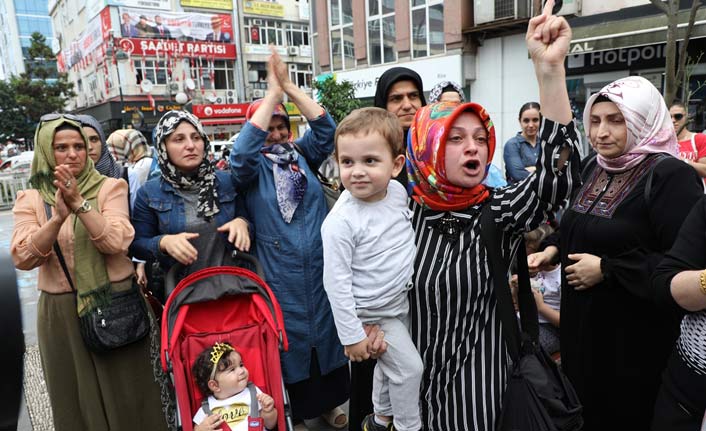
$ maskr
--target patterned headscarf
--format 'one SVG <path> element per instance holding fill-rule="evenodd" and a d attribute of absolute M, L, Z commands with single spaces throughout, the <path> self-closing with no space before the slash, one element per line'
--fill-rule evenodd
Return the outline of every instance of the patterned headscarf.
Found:
<path fill-rule="evenodd" d="M 446 140 L 451 126 L 463 112 L 473 112 L 479 117 L 488 133 L 488 158 L 485 172 L 486 176 L 495 151 L 495 132 L 493 124 L 487 112 L 481 105 L 474 103 L 459 104 L 442 102 L 428 105 L 419 109 L 409 130 L 407 142 L 407 170 L 409 177 L 409 186 L 414 200 L 420 204 L 439 211 L 460 210 L 484 201 L 490 194 L 486 186 L 481 183 L 471 188 L 464 188 L 450 183 L 446 177 L 445 164 Z"/>
<path fill-rule="evenodd" d="M 215 188 L 215 169 L 208 157 L 210 150 L 209 140 L 199 120 L 191 113 L 184 111 L 170 111 L 163 116 L 157 125 L 155 134 L 158 157 L 158 162 L 163 180 L 167 182 L 177 189 L 193 190 L 197 189 L 199 193 L 197 209 L 197 215 L 208 221 L 219 212 L 217 192 Z M 174 132 L 178 126 L 184 120 L 193 126 L 202 137 L 204 145 L 204 156 L 196 172 L 190 175 L 185 174 L 178 170 L 168 158 L 166 147 L 166 138 Z"/>
<path fill-rule="evenodd" d="M 584 111 L 583 120 L 590 142 L 590 118 L 591 110 L 596 99 L 600 96 L 605 96 L 615 104 L 624 116 L 627 128 L 627 141 L 624 153 L 620 157 L 609 159 L 597 154 L 597 163 L 606 171 L 615 173 L 625 171 L 634 167 L 643 161 L 648 154 L 661 152 L 676 156 L 678 152 L 678 143 L 669 112 L 662 96 L 656 88 L 646 79 L 638 76 L 630 76 L 613 82 L 607 85 L 588 99 Z M 595 144 L 591 143 L 594 148 Z"/>
<path fill-rule="evenodd" d="M 73 282 L 77 292 L 77 312 L 81 316 L 90 310 L 107 303 L 110 299 L 110 282 L 105 264 L 104 257 L 93 244 L 90 234 L 76 215 L 70 215 L 74 233 L 73 247 L 74 255 L 74 263 Z M 54 156 L 53 141 L 57 129 L 64 124 L 68 124 L 74 127 L 79 131 L 86 145 L 88 145 L 88 139 L 79 122 L 62 117 L 55 120 L 40 122 L 35 133 L 35 150 L 31 170 L 30 184 L 33 188 L 37 189 L 45 202 L 52 206 L 56 205 L 55 194 L 57 189 L 53 184 L 56 161 Z M 86 162 L 82 170 L 75 178 L 79 192 L 83 198 L 89 201 L 93 207 L 98 209 L 97 200 L 98 194 L 106 178 L 95 169 L 92 161 L 86 151 Z"/>
<path fill-rule="evenodd" d="M 116 163 L 107 146 L 106 139 L 102 128 L 100 124 L 93 116 L 87 115 L 78 115 L 77 117 L 83 127 L 90 127 L 98 133 L 101 141 L 101 151 L 99 159 L 95 164 L 95 168 L 100 173 L 109 177 L 116 178 L 121 178 L 122 172 L 120 166 Z"/>
<path fill-rule="evenodd" d="M 279 210 L 285 222 L 290 223 L 297 208 L 303 199 L 307 186 L 307 179 L 304 171 L 299 167 L 298 160 L 299 155 L 292 144 L 292 135 L 290 130 L 287 143 L 266 146 L 261 149 L 262 155 L 272 162 L 275 188 Z M 276 104 L 272 116 L 282 118 L 289 129 L 289 117 L 283 104 Z M 246 119 L 249 121 L 262 103 L 262 98 L 250 104 L 246 112 Z"/>
<path fill-rule="evenodd" d="M 136 129 L 120 129 L 115 131 L 108 137 L 107 144 L 116 161 L 122 165 L 134 164 L 142 158 L 151 156 L 151 150 L 144 135 Z"/>
<path fill-rule="evenodd" d="M 429 103 L 434 103 L 439 101 L 439 99 L 444 92 L 443 90 L 449 86 L 453 88 L 455 92 L 459 94 L 461 102 L 465 102 L 465 98 L 462 87 L 458 84 L 452 81 L 442 81 L 434 86 L 430 92 L 429 99 Z"/>

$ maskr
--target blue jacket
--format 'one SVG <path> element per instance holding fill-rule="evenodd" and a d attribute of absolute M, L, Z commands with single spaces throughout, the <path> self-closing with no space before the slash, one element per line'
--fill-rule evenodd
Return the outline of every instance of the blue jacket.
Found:
<path fill-rule="evenodd" d="M 320 228 L 328 212 L 327 206 L 321 186 L 308 163 L 318 165 L 333 152 L 335 124 L 332 118 L 327 115 L 309 122 L 311 129 L 296 142 L 305 154 L 297 159 L 307 178 L 307 187 L 303 200 L 298 206 L 290 223 L 285 223 L 278 208 L 274 180 L 272 162 L 260 153 L 268 133 L 247 122 L 242 129 L 232 149 L 230 159 L 232 173 L 237 186 L 244 188 L 247 211 L 252 214 L 256 232 L 255 241 L 256 254 L 263 266 L 267 281 L 279 302 L 283 312 L 285 328 L 289 339 L 289 351 L 282 354 L 283 377 L 286 383 L 295 383 L 309 378 L 311 351 L 315 347 L 322 375 L 326 374 L 346 364 L 347 360 L 337 335 L 329 302 L 323 287 L 323 252 Z"/>
<path fill-rule="evenodd" d="M 509 183 L 515 183 L 529 176 L 530 172 L 525 169 L 527 167 L 535 166 L 541 150 L 541 146 L 538 141 L 534 147 L 519 133 L 510 139 L 505 143 L 503 155 L 506 169 L 506 178 Z"/>
<path fill-rule="evenodd" d="M 159 259 L 165 271 L 177 261 L 159 250 L 159 243 L 162 237 L 167 234 L 178 234 L 186 231 L 184 202 L 182 197 L 177 194 L 172 186 L 160 177 L 148 181 L 138 190 L 132 214 L 132 223 L 135 229 L 135 237 L 130 247 L 130 251 L 134 257 L 144 260 L 151 259 Z M 219 211 L 214 218 L 219 226 L 228 222 L 238 216 L 248 217 L 241 198 L 237 198 L 237 193 L 231 177 L 227 172 L 216 171 L 215 187 L 217 191 Z"/>

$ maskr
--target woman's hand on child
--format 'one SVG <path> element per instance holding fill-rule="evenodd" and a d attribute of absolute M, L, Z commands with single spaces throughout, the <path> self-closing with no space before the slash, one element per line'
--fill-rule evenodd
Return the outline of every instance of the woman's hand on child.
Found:
<path fill-rule="evenodd" d="M 208 431 L 219 430 L 223 421 L 221 417 L 216 414 L 212 414 L 205 419 L 199 424 L 194 427 L 194 431 Z"/>
<path fill-rule="evenodd" d="M 568 259 L 577 262 L 565 268 L 566 278 L 569 285 L 574 287 L 575 290 L 584 290 L 597 284 L 603 280 L 603 275 L 600 268 L 601 258 L 597 256 L 585 253 L 568 254 Z"/>
<path fill-rule="evenodd" d="M 274 409 L 274 400 L 271 396 L 264 393 L 258 393 L 256 397 L 259 402 L 261 406 L 261 413 L 271 413 Z"/>
<path fill-rule="evenodd" d="M 234 245 L 239 250 L 247 252 L 250 250 L 250 237 L 247 220 L 239 217 L 219 227 L 217 230 L 223 233 L 228 232 L 228 241 Z"/>
<path fill-rule="evenodd" d="M 347 357 L 352 361 L 359 362 L 366 360 L 370 358 L 369 346 L 369 342 L 368 338 L 364 338 L 363 340 L 355 344 L 349 345 L 344 347 L 344 352 Z"/>
<path fill-rule="evenodd" d="M 530 254 L 527 258 L 529 272 L 532 274 L 536 273 L 540 271 L 546 271 L 552 269 L 552 262 L 558 253 L 558 248 L 555 246 L 548 246 L 542 251 L 535 253 Z"/>
<path fill-rule="evenodd" d="M 199 233 L 193 233 L 183 232 L 183 233 L 171 235 L 164 235 L 160 241 L 159 246 L 161 250 L 169 255 L 183 265 L 190 265 L 198 258 L 198 252 L 194 246 L 189 241 L 198 237 Z"/>

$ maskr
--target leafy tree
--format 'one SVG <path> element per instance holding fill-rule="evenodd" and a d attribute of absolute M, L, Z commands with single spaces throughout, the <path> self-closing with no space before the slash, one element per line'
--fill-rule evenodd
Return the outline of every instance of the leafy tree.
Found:
<path fill-rule="evenodd" d="M 701 0 L 693 0 L 690 8 L 688 24 L 684 32 L 684 37 L 677 56 L 677 36 L 679 21 L 679 0 L 650 0 L 650 2 L 664 13 L 667 18 L 667 36 L 665 56 L 666 56 L 664 98 L 668 105 L 677 99 L 678 90 L 683 83 L 686 88 L 688 88 L 688 82 L 684 82 L 687 71 L 687 49 L 694 23 L 697 11 L 701 5 Z"/>
<path fill-rule="evenodd" d="M 56 111 L 63 111 L 67 101 L 77 95 L 73 90 L 73 83 L 69 82 L 67 73 L 58 73 L 56 69 L 56 58 L 47 44 L 44 36 L 38 32 L 34 32 L 31 37 L 31 42 L 25 62 L 26 71 L 19 76 L 14 76 L 10 78 L 8 90 L 14 101 L 4 101 L 11 105 L 7 112 L 3 106 L 3 117 L 6 113 L 13 118 L 4 119 L 17 127 L 17 138 L 31 139 L 36 125 L 43 114 Z M 19 127 L 20 123 L 25 123 L 25 127 Z"/>
<path fill-rule="evenodd" d="M 333 76 L 329 76 L 323 80 L 313 82 L 313 88 L 318 91 L 317 97 L 320 104 L 324 107 L 337 123 L 341 121 L 352 111 L 361 107 L 360 101 L 355 98 L 355 90 L 351 82 L 347 81 L 337 82 Z"/>
<path fill-rule="evenodd" d="M 19 141 L 20 139 L 32 136 L 33 130 L 32 124 L 28 123 L 23 109 L 17 102 L 14 87 L 10 81 L 0 81 L 0 143 L 4 143 L 6 140 Z"/>

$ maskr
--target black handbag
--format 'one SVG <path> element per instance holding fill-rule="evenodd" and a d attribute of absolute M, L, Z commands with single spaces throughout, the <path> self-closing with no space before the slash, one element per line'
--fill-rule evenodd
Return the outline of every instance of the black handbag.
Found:
<path fill-rule="evenodd" d="M 500 251 L 501 240 L 488 204 L 481 212 L 481 234 L 487 251 L 494 282 L 498 314 L 502 322 L 504 338 L 512 361 L 512 366 L 503 400 L 502 410 L 496 423 L 496 430 L 501 431 L 575 431 L 583 428 L 582 406 L 573 387 L 559 367 L 538 343 L 539 328 L 537 308 L 530 286 L 524 240 L 520 242 L 517 255 L 518 277 L 519 286 L 518 299 L 522 329 L 518 326 L 508 282 L 508 265 Z"/>
<path fill-rule="evenodd" d="M 81 336 L 87 348 L 96 353 L 104 353 L 141 340 L 149 333 L 150 325 L 146 303 L 139 286 L 133 278 L 131 287 L 124 291 L 111 291 L 111 297 L 109 303 L 105 306 L 96 308 L 79 317 L 79 325 Z M 57 241 L 54 242 L 54 250 L 73 292 L 77 293 L 71 278 L 64 258 Z M 45 204 L 48 220 L 51 216 L 51 210 L 48 204 Z"/>

